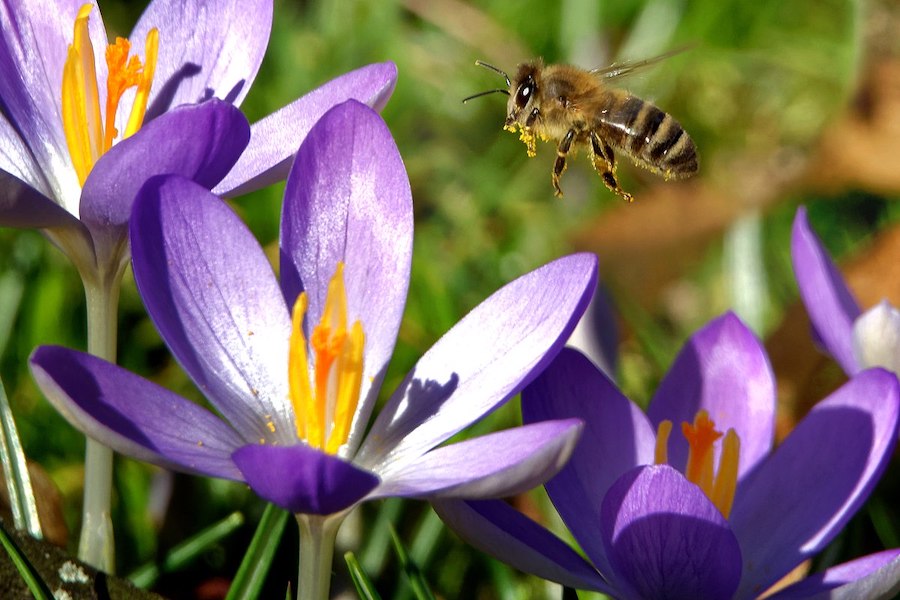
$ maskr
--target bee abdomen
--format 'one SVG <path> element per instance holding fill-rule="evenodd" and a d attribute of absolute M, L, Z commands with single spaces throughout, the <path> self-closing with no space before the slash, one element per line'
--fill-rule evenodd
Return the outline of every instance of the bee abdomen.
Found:
<path fill-rule="evenodd" d="M 698 170 L 698 158 L 695 144 L 688 134 L 674 118 L 651 103 L 642 100 L 634 96 L 629 96 L 621 105 L 618 115 L 621 119 L 620 140 L 612 140 L 640 164 L 667 177 L 678 178 L 688 177 Z"/>

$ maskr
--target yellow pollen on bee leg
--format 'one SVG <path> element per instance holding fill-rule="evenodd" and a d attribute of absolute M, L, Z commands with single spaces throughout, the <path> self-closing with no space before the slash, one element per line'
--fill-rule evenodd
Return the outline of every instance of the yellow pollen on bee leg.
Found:
<path fill-rule="evenodd" d="M 348 315 L 346 291 L 343 275 L 343 264 L 339 263 L 330 282 L 320 322 L 314 326 L 309 341 L 313 362 L 311 378 L 306 341 L 302 328 L 307 305 L 306 295 L 302 293 L 294 308 L 289 372 L 291 400 L 295 410 L 298 436 L 311 446 L 335 454 L 347 440 L 358 403 L 363 371 L 363 352 L 365 339 L 362 324 L 358 321 L 348 328 Z"/>
<path fill-rule="evenodd" d="M 126 130 L 126 137 L 139 129 L 142 122 L 157 61 L 159 33 L 155 28 L 148 32 L 144 65 L 136 55 L 129 57 L 130 43 L 125 38 L 117 38 L 115 43 L 108 46 L 105 53 L 107 65 L 107 93 L 105 123 L 101 115 L 94 49 L 89 35 L 88 20 L 93 5 L 84 4 L 79 10 L 74 23 L 73 43 L 69 47 L 63 70 L 61 109 L 64 130 L 70 155 L 80 182 L 83 185 L 94 164 L 113 144 L 118 134 L 115 123 L 118 106 L 124 91 L 131 87 L 138 87 Z"/>

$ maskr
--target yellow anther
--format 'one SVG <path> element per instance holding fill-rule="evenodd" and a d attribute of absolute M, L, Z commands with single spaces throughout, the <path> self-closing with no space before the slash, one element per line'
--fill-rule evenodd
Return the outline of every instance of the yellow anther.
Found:
<path fill-rule="evenodd" d="M 711 499 L 726 519 L 729 517 L 733 503 L 737 484 L 740 449 L 740 440 L 736 433 L 733 429 L 729 429 L 723 441 L 721 454 Z"/>
<path fill-rule="evenodd" d="M 136 56 L 129 57 L 130 43 L 123 38 L 108 46 L 105 53 L 108 70 L 105 122 L 101 115 L 94 49 L 89 34 L 88 21 L 92 6 L 86 3 L 79 10 L 74 23 L 73 42 L 69 48 L 62 76 L 62 113 L 63 127 L 74 168 L 82 185 L 96 162 L 113 144 L 118 135 L 115 124 L 119 103 L 125 90 L 132 87 L 138 87 L 126 130 L 125 137 L 137 131 L 142 123 L 158 55 L 158 31 L 154 28 L 148 34 L 146 44 L 146 60 L 144 66 Z"/>
<path fill-rule="evenodd" d="M 293 328 L 289 371 L 291 400 L 296 414 L 297 435 L 311 446 L 333 454 L 346 442 L 358 403 L 363 370 L 364 332 L 359 320 L 348 328 L 346 291 L 343 279 L 343 264 L 339 263 L 330 283 L 320 322 L 313 328 L 309 345 L 312 352 L 313 376 L 311 381 L 306 342 L 302 327 L 307 305 L 305 292 L 299 297 L 293 311 Z"/>
<path fill-rule="evenodd" d="M 668 463 L 668 457 L 667 448 L 668 442 L 673 425 L 672 420 L 662 420 L 658 426 L 655 450 L 654 455 L 654 464 L 660 465 Z"/>

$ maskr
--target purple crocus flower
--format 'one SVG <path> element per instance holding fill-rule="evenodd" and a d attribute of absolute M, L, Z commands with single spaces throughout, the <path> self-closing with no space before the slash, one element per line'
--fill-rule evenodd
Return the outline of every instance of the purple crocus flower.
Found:
<path fill-rule="evenodd" d="M 851 376 L 868 367 L 879 366 L 900 374 L 900 311 L 885 300 L 863 313 L 825 248 L 810 226 L 805 207 L 799 207 L 793 223 L 791 253 L 794 270 L 801 297 L 810 318 L 815 339 L 821 348 L 836 360 L 847 374 Z"/>
<path fill-rule="evenodd" d="M 107 37 L 97 4 L 80 0 L 16 0 L 0 5 L 0 225 L 41 229 L 75 264 L 84 278 L 105 280 L 116 277 L 127 262 L 127 220 L 135 193 L 150 176 L 160 173 L 180 174 L 220 193 L 234 195 L 285 177 L 294 150 L 318 118 L 333 104 L 353 97 L 380 108 L 392 91 L 397 71 L 392 64 L 372 65 L 340 77 L 250 127 L 236 107 L 247 94 L 265 53 L 272 21 L 272 0 L 206 2 L 166 0 L 152 1 L 133 30 L 130 42 L 121 39 L 107 51 Z"/>
<path fill-rule="evenodd" d="M 412 249 L 412 202 L 404 167 L 387 127 L 373 110 L 351 100 L 332 109 L 313 128 L 299 150 L 286 187 L 281 226 L 280 283 L 274 276 L 262 249 L 231 209 L 197 184 L 176 176 L 155 177 L 142 188 L 135 202 L 131 226 L 135 278 L 148 311 L 173 353 L 221 417 L 136 375 L 90 355 L 59 347 L 38 347 L 30 361 L 35 378 L 52 403 L 80 430 L 125 454 L 172 468 L 245 482 L 262 497 L 293 512 L 317 515 L 342 513 L 362 500 L 392 496 L 498 497 L 528 488 L 558 471 L 576 441 L 581 425 L 574 418 L 530 425 L 444 446 L 438 446 L 506 401 L 545 366 L 562 345 L 585 308 L 596 281 L 596 257 L 583 254 L 561 258 L 508 284 L 471 312 L 421 358 L 365 433 L 396 338 L 407 293 Z"/>
<path fill-rule="evenodd" d="M 817 405 L 779 447 L 772 450 L 775 410 L 775 382 L 761 344 L 737 317 L 727 313 L 697 332 L 679 354 L 644 414 L 581 354 L 564 349 L 546 371 L 523 391 L 523 422 L 570 418 L 583 419 L 586 428 L 569 464 L 545 486 L 554 505 L 590 562 L 553 535 L 501 501 L 440 501 L 435 505 L 442 518 L 467 541 L 513 566 L 572 587 L 596 590 L 618 598 L 756 598 L 827 544 L 862 505 L 888 463 L 896 441 L 900 400 L 896 376 L 882 369 L 865 370 Z M 875 597 L 896 591 L 900 583 L 900 549 L 868 556 L 814 575 L 774 595 L 791 599 L 832 592 L 847 597 Z M 671 423 L 680 424 L 682 432 L 671 432 Z"/>

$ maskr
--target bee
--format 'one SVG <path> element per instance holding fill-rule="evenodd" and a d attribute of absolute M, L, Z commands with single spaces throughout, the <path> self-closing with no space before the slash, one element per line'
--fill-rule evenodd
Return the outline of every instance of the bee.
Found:
<path fill-rule="evenodd" d="M 503 70 L 481 61 L 475 63 L 504 77 L 508 88 L 490 90 L 472 95 L 462 102 L 493 93 L 502 93 L 509 96 L 504 129 L 514 132 L 519 131 L 530 158 L 536 156 L 536 139 L 557 142 L 557 155 L 552 172 L 552 182 L 557 198 L 563 195 L 559 182 L 566 169 L 569 153 L 581 146 L 586 146 L 593 166 L 608 189 L 630 203 L 634 197 L 621 188 L 616 177 L 616 152 L 630 157 L 634 163 L 668 179 L 688 178 L 698 171 L 699 164 L 696 146 L 688 134 L 674 118 L 651 103 L 620 89 L 606 85 L 609 81 L 683 51 L 679 49 L 653 58 L 591 70 L 563 64 L 545 65 L 541 59 L 520 64 L 512 80 Z"/>

